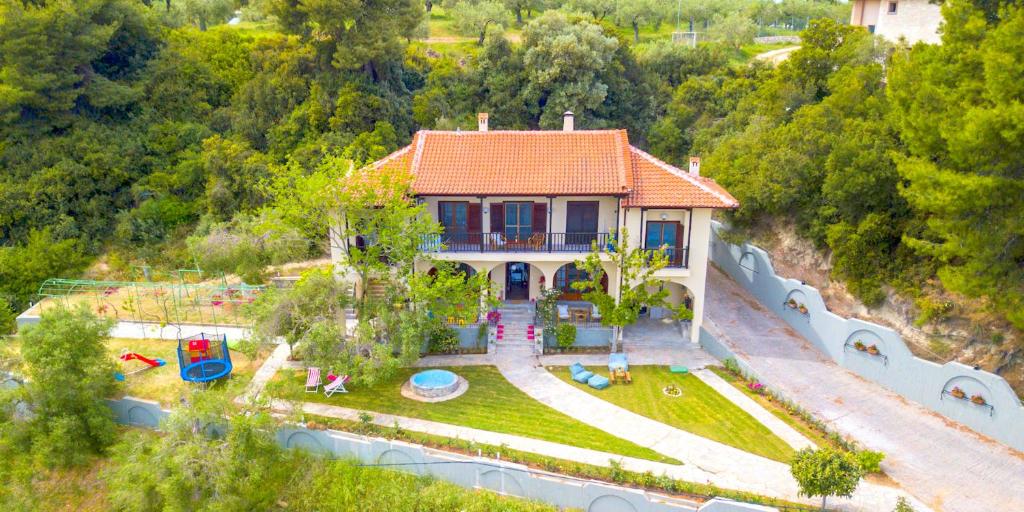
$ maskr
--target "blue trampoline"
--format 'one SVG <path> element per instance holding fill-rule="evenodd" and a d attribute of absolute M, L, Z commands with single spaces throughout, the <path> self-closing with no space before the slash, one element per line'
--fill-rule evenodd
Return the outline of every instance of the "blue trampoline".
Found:
<path fill-rule="evenodd" d="M 186 381 L 204 383 L 216 380 L 228 375 L 232 370 L 232 364 L 226 338 L 226 335 L 208 335 L 201 333 L 196 335 L 179 339 L 179 344 L 177 352 L 181 378 Z"/>

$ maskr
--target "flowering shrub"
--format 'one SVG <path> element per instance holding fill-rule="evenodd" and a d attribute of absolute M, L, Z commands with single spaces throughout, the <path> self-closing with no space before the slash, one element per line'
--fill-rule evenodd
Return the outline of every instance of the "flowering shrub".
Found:
<path fill-rule="evenodd" d="M 487 313 L 486 318 L 487 322 L 491 324 L 496 324 L 500 322 L 501 314 L 498 310 L 492 310 Z"/>
<path fill-rule="evenodd" d="M 752 381 L 747 384 L 748 389 L 758 394 L 764 394 L 764 385 L 757 381 Z"/>

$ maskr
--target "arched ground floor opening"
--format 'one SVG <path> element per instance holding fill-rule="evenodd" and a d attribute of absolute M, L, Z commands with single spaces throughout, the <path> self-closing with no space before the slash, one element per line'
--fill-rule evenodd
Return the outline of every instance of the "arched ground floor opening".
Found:
<path fill-rule="evenodd" d="M 523 303 L 536 300 L 540 297 L 542 286 L 546 279 L 545 273 L 538 267 L 532 264 L 524 262 L 506 262 L 498 264 L 491 269 L 489 274 L 492 285 L 492 290 L 496 291 L 500 300 L 515 303 Z"/>

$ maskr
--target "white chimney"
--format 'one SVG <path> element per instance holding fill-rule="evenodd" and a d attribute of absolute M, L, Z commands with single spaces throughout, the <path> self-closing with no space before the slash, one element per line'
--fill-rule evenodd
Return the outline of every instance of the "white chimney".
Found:
<path fill-rule="evenodd" d="M 488 131 L 488 113 L 478 113 L 478 129 L 480 132 L 484 132 Z"/>
<path fill-rule="evenodd" d="M 574 114 L 570 111 L 566 111 L 563 115 L 563 131 L 574 131 Z"/>
<path fill-rule="evenodd" d="M 689 164 L 689 174 L 692 176 L 700 176 L 700 157 L 690 157 Z"/>

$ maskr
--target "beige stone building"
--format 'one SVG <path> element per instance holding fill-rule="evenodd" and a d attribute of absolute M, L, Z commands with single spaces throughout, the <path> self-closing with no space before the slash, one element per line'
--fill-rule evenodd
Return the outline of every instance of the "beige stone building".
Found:
<path fill-rule="evenodd" d="M 656 273 L 670 293 L 672 304 L 687 303 L 694 312 L 689 339 L 696 343 L 703 316 L 712 209 L 738 207 L 737 200 L 712 180 L 699 175 L 699 159 L 692 159 L 690 170 L 682 171 L 630 145 L 626 130 L 574 130 L 572 113 L 565 114 L 563 131 L 488 131 L 486 114 L 480 114 L 480 131 L 417 131 L 411 144 L 372 165 L 378 168 L 391 168 L 411 172 L 416 197 L 445 229 L 438 238 L 424 241 L 421 250 L 433 258 L 457 262 L 469 271 L 487 273 L 501 301 L 530 304 L 540 297 L 542 288 L 559 288 L 565 301 L 578 304 L 583 298 L 570 284 L 586 277 L 573 263 L 589 254 L 594 243 L 606 247 L 617 233 L 628 233 L 630 246 L 665 252 L 670 264 Z M 615 297 L 625 285 L 610 262 L 606 267 L 606 290 Z M 337 261 L 345 257 L 345 242 L 332 244 L 332 256 Z M 416 270 L 429 272 L 429 260 L 424 259 Z M 654 316 L 667 314 L 654 308 L 647 313 Z M 586 313 L 590 322 L 590 308 L 574 308 Z"/>
<path fill-rule="evenodd" d="M 939 27 L 942 21 L 941 6 L 925 0 L 854 0 L 850 24 L 868 27 L 869 31 L 895 42 L 902 38 L 911 44 L 921 41 L 933 44 L 940 43 Z"/>

